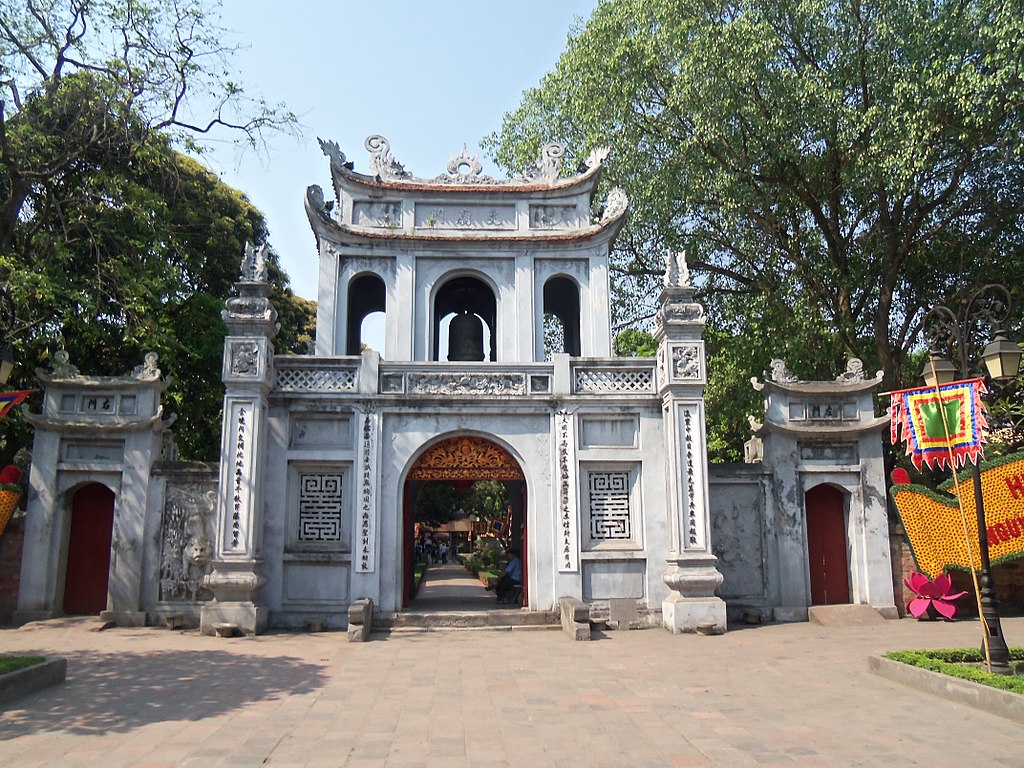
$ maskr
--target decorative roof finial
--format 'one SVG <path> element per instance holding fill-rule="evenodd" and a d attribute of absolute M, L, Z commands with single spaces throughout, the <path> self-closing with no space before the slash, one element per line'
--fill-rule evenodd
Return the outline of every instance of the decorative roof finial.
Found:
<path fill-rule="evenodd" d="M 556 142 L 551 142 L 543 147 L 541 159 L 531 166 L 524 169 L 519 178 L 526 181 L 547 182 L 554 182 L 559 178 L 562 168 L 562 158 L 565 152 L 564 146 Z"/>
<path fill-rule="evenodd" d="M 390 153 L 390 145 L 388 140 L 382 135 L 375 134 L 368 137 L 364 142 L 364 146 L 371 155 L 371 171 L 382 179 L 393 180 L 411 178 L 412 174 L 406 171 L 403 165 L 396 160 Z"/>
<path fill-rule="evenodd" d="M 157 366 L 158 356 L 156 352 L 147 352 L 144 357 L 144 362 L 133 369 L 131 376 L 137 380 L 146 381 L 154 381 L 160 379 L 161 371 Z"/>
<path fill-rule="evenodd" d="M 678 252 L 667 251 L 665 255 L 665 259 L 666 269 L 664 277 L 664 285 L 667 287 L 692 287 L 690 280 L 690 275 L 686 259 L 685 250 Z"/>
<path fill-rule="evenodd" d="M 267 244 L 262 244 L 259 249 L 254 248 L 252 244 L 246 241 L 241 267 L 241 282 L 265 283 L 267 278 L 266 256 Z"/>
<path fill-rule="evenodd" d="M 318 141 L 322 151 L 325 156 L 329 157 L 332 171 L 350 170 L 353 163 L 349 163 L 345 155 L 335 141 L 331 140 L 326 141 L 318 137 Z"/>
<path fill-rule="evenodd" d="M 618 186 L 610 190 L 600 222 L 605 223 L 615 219 L 622 215 L 626 210 L 628 206 L 628 198 L 624 190 Z"/>

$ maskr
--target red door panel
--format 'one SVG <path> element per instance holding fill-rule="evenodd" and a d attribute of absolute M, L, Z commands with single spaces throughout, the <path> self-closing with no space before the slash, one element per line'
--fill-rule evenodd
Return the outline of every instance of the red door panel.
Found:
<path fill-rule="evenodd" d="M 68 549 L 63 608 L 65 614 L 97 614 L 106 609 L 114 504 L 114 493 L 104 486 L 95 483 L 79 489 L 74 495 L 72 502 L 70 538 Z"/>
<path fill-rule="evenodd" d="M 839 490 L 827 485 L 819 485 L 806 493 L 805 504 L 807 519 L 807 536 L 812 605 L 846 604 L 850 602 L 850 596 L 843 495 Z"/>

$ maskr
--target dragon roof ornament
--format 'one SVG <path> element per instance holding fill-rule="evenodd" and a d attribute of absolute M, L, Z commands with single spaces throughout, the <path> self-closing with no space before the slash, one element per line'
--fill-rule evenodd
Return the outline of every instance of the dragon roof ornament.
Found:
<path fill-rule="evenodd" d="M 401 180 L 413 178 L 413 174 L 405 170 L 404 166 L 393 157 L 390 152 L 390 143 L 383 135 L 375 134 L 367 137 L 363 145 L 371 155 L 370 165 L 374 174 L 383 180 Z"/>
<path fill-rule="evenodd" d="M 364 147 L 370 154 L 370 178 L 382 182 L 401 182 L 422 185 L 478 185 L 515 186 L 564 182 L 593 175 L 601 168 L 609 155 L 608 147 L 599 147 L 592 150 L 580 166 L 576 175 L 562 179 L 563 159 L 566 151 L 564 145 L 556 142 L 548 143 L 542 150 L 540 159 L 512 179 L 496 179 L 482 173 L 483 167 L 476 155 L 470 155 L 465 144 L 458 155 L 453 155 L 445 172 L 432 178 L 419 177 L 408 171 L 391 153 L 389 139 L 379 134 L 373 134 L 364 140 Z M 354 166 L 334 140 L 317 139 L 323 153 L 329 160 L 336 193 L 339 177 L 368 179 L 353 171 Z"/>

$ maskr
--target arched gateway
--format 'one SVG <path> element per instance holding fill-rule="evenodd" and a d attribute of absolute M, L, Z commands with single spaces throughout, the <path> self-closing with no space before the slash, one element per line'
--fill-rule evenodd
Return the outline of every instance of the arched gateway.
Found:
<path fill-rule="evenodd" d="M 251 635 L 267 627 L 344 626 L 355 603 L 382 619 L 402 610 L 408 596 L 412 539 L 409 498 L 418 483 L 497 479 L 511 491 L 513 539 L 522 540 L 529 611 L 551 611 L 562 596 L 582 600 L 599 611 L 636 608 L 644 621 L 678 632 L 726 625 L 726 599 L 785 620 L 805 619 L 810 602 L 804 517 L 783 503 L 823 483 L 843 491 L 850 584 L 828 589 L 839 598 L 892 610 L 885 504 L 880 494 L 882 459 L 871 392 L 881 378 L 867 379 L 858 360 L 834 382 L 800 382 L 778 360 L 764 383 L 766 414 L 749 455 L 765 459 L 764 469 L 719 475 L 717 509 L 712 505 L 706 447 L 704 319 L 682 254 L 669 254 L 654 324 L 656 358 L 613 357 L 608 254 L 629 210 L 623 190 L 596 197 L 608 150 L 596 149 L 563 169 L 561 145 L 548 144 L 538 162 L 505 181 L 489 178 L 465 151 L 439 175 L 416 177 L 392 156 L 383 136 L 368 138 L 369 173 L 358 173 L 335 142 L 320 142 L 330 166 L 333 200 L 317 185 L 307 188 L 304 206 L 316 241 L 319 277 L 315 355 L 276 354 L 277 312 L 270 298 L 265 250 L 247 246 L 233 294 L 226 302 L 222 380 L 225 386 L 220 461 L 214 466 L 175 463 L 159 395 L 167 385 L 152 354 L 127 377 L 88 377 L 58 354 L 51 372 L 40 372 L 46 391 L 41 412 L 25 414 L 36 430 L 17 620 L 48 618 L 65 610 L 94 610 L 104 591 L 101 579 L 76 575 L 67 492 L 100 481 L 116 495 L 100 527 L 110 538 L 105 621 L 198 624 L 210 635 L 223 622 Z M 810 493 L 809 536 L 843 544 L 833 498 L 831 527 L 820 537 Z M 95 586 L 87 603 L 62 590 L 67 555 L 69 580 Z M 384 342 L 369 337 L 370 316 L 384 323 Z"/>
<path fill-rule="evenodd" d="M 444 439 L 431 445 L 418 457 L 407 475 L 403 496 L 404 521 L 403 578 L 403 605 L 407 605 L 412 596 L 415 539 L 414 534 L 415 500 L 418 490 L 425 482 L 446 481 L 463 490 L 472 482 L 487 480 L 501 482 L 507 489 L 510 508 L 506 539 L 518 546 L 523 554 L 524 572 L 524 604 L 528 604 L 528 544 L 525 512 L 527 491 L 524 473 L 519 463 L 508 450 L 491 439 L 478 436 L 461 435 Z"/>

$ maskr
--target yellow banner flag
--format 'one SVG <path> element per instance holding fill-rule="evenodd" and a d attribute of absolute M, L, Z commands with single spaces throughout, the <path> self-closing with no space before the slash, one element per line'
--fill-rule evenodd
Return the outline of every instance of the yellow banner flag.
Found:
<path fill-rule="evenodd" d="M 967 570 L 980 568 L 978 532 L 973 483 L 969 474 L 962 472 L 958 475 L 973 563 L 969 558 L 953 481 L 946 482 L 939 488 L 951 495 L 937 493 L 921 485 L 898 484 L 889 491 L 902 520 L 919 570 L 932 579 L 949 567 Z M 993 563 L 1024 556 L 1024 453 L 1018 453 L 982 464 L 981 479 L 990 556 Z"/>

